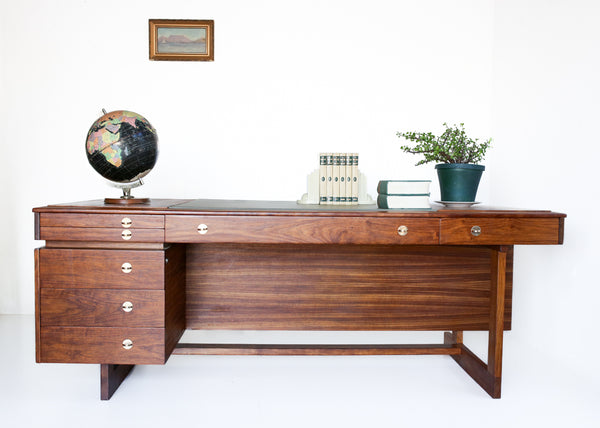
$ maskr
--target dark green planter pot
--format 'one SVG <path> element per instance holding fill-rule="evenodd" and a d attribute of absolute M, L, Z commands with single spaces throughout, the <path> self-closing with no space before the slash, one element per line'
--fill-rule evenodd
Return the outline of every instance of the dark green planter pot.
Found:
<path fill-rule="evenodd" d="M 437 171 L 440 187 L 442 201 L 467 202 L 474 202 L 477 192 L 478 187 L 482 174 L 485 169 L 484 165 L 464 164 L 437 164 L 435 167 Z"/>

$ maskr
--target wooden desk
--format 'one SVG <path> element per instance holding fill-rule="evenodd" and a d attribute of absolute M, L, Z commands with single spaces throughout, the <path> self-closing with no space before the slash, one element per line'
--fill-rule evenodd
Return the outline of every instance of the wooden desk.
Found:
<path fill-rule="evenodd" d="M 171 354 L 302 355 L 444 354 L 451 356 L 491 397 L 500 398 L 503 331 L 511 328 L 513 246 L 523 244 L 562 244 L 565 215 L 555 212 L 486 209 L 414 211 L 387 211 L 369 207 L 336 207 L 302 206 L 295 203 L 203 200 L 154 200 L 149 205 L 111 206 L 95 201 L 35 208 L 35 239 L 47 241 L 45 247 L 36 250 L 36 361 L 47 363 L 92 363 L 101 365 L 101 399 L 109 399 L 135 364 L 164 364 Z M 427 345 L 258 345 L 180 344 L 179 340 L 185 329 L 313 330 L 446 330 L 443 343 Z M 489 330 L 488 362 L 484 363 L 462 343 L 465 330 Z"/>

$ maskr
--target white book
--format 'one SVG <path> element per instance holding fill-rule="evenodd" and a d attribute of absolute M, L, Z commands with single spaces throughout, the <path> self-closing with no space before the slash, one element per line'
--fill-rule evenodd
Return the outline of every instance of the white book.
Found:
<path fill-rule="evenodd" d="M 378 207 L 384 209 L 431 209 L 429 201 L 429 194 L 417 195 L 403 195 L 403 196 L 379 194 L 377 200 Z"/>
<path fill-rule="evenodd" d="M 346 187 L 347 187 L 346 181 L 347 181 L 346 175 L 346 171 L 347 165 L 348 160 L 345 153 L 341 153 L 340 156 L 340 203 L 345 206 L 347 203 Z"/>
<path fill-rule="evenodd" d="M 332 173 L 333 185 L 333 205 L 340 205 L 340 153 L 333 153 L 333 169 Z"/>
<path fill-rule="evenodd" d="M 378 184 L 377 190 L 379 194 L 394 195 L 426 194 L 430 193 L 430 186 L 431 180 L 381 180 Z"/>
<path fill-rule="evenodd" d="M 327 200 L 326 204 L 333 204 L 333 153 L 327 153 L 326 155 L 327 185 Z"/>
<path fill-rule="evenodd" d="M 326 204 L 327 202 L 327 153 L 320 153 L 319 160 L 319 204 Z"/>
<path fill-rule="evenodd" d="M 359 187 L 358 182 L 359 178 L 358 159 L 358 153 L 351 153 L 352 162 L 351 171 L 350 177 L 351 175 L 351 198 L 352 204 L 358 204 L 358 199 Z"/>
<path fill-rule="evenodd" d="M 350 153 L 345 153 L 346 162 L 345 173 L 345 193 L 346 205 L 352 205 L 352 163 L 353 159 Z"/>

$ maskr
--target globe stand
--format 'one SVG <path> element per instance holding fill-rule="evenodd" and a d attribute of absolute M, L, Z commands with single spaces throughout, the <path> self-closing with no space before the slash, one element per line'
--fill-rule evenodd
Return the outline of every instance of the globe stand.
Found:
<path fill-rule="evenodd" d="M 148 198 L 136 198 L 131 195 L 131 189 L 143 185 L 141 178 L 137 182 L 122 184 L 111 182 L 110 184 L 115 187 L 122 189 L 124 195 L 119 198 L 105 198 L 104 203 L 107 204 L 134 205 L 132 204 L 148 204 L 151 200 Z"/>

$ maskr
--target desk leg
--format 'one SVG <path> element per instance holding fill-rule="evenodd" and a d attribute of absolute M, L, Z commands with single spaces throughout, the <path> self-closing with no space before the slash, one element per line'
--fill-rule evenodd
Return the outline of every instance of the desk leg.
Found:
<path fill-rule="evenodd" d="M 101 364 L 101 400 L 109 400 L 134 367 L 134 365 L 123 365 L 105 364 Z"/>
<path fill-rule="evenodd" d="M 486 364 L 463 344 L 463 331 L 445 332 L 444 343 L 457 346 L 461 351 L 458 355 L 451 355 L 463 369 L 493 398 L 501 398 L 502 356 L 506 275 L 506 247 L 493 248 L 491 256 L 491 279 L 490 310 L 488 352 L 488 363 Z"/>

